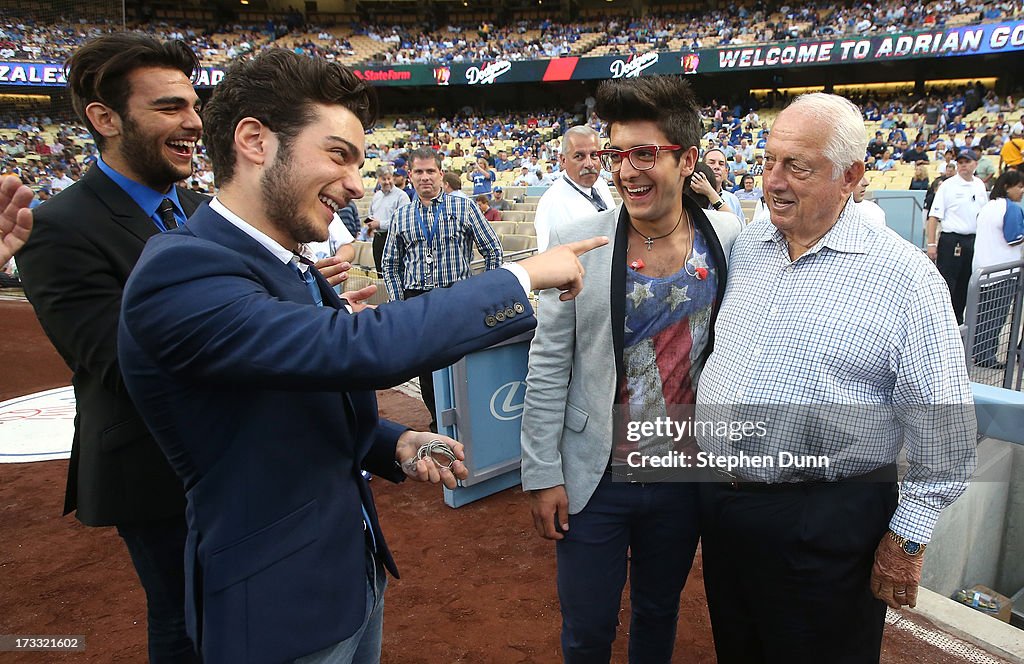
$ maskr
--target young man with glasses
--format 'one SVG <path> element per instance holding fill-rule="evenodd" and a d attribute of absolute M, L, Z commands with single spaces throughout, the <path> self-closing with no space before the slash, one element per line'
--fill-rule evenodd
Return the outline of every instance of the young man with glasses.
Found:
<path fill-rule="evenodd" d="M 582 258 L 588 288 L 575 303 L 562 302 L 553 290 L 540 293 L 542 313 L 530 353 L 521 441 L 523 489 L 530 491 L 535 528 L 542 537 L 556 541 L 564 661 L 609 663 L 628 566 L 631 584 L 630 662 L 669 662 L 672 658 L 680 596 L 695 550 L 698 537 L 696 491 L 691 484 L 663 482 L 628 465 L 640 455 L 665 453 L 663 447 L 628 442 L 619 427 L 632 425 L 614 413 L 633 414 L 633 421 L 653 419 L 694 403 L 697 380 L 711 346 L 713 323 L 726 286 L 725 256 L 742 226 L 733 214 L 704 211 L 682 191 L 696 163 L 701 121 L 693 94 L 681 77 L 648 77 L 605 81 L 598 89 L 598 114 L 609 126 L 609 148 L 596 151 L 603 167 L 611 172 L 623 206 L 559 221 L 549 229 L 552 247 L 598 233 L 615 237 L 614 242 Z"/>

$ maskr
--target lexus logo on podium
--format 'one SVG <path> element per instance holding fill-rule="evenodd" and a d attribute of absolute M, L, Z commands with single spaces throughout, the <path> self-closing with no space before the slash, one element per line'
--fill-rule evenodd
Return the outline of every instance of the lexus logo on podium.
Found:
<path fill-rule="evenodd" d="M 490 401 L 490 413 L 496 420 L 509 421 L 521 418 L 525 403 L 525 394 L 526 384 L 522 381 L 513 381 L 500 386 L 492 395 Z"/>

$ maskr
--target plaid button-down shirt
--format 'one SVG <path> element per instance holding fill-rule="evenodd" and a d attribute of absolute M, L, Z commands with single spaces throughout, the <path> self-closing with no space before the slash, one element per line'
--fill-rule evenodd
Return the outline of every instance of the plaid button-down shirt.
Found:
<path fill-rule="evenodd" d="M 835 480 L 863 475 L 896 461 L 902 448 L 910 466 L 902 481 L 900 503 L 889 525 L 894 532 L 917 542 L 928 542 L 940 511 L 963 492 L 975 465 L 976 426 L 962 343 L 942 276 L 921 252 L 888 229 L 870 226 L 850 200 L 832 229 L 808 252 L 791 262 L 783 234 L 768 221 L 751 224 L 738 238 L 731 252 L 728 284 L 717 321 L 715 346 L 698 384 L 698 412 L 719 420 L 770 419 L 767 436 L 732 440 L 726 436 L 699 436 L 700 448 L 717 455 L 794 453 L 823 455 L 830 461 L 827 468 L 741 468 L 734 474 L 757 481 Z"/>
<path fill-rule="evenodd" d="M 471 275 L 470 264 L 473 259 L 473 243 L 477 245 L 486 262 L 485 270 L 500 268 L 503 254 L 498 236 L 473 201 L 465 197 L 440 194 L 427 207 L 417 198 L 409 204 L 397 209 L 393 216 L 382 262 L 383 276 L 392 300 L 400 300 L 407 289 L 428 290 L 438 287 L 446 287 Z M 436 231 L 428 243 L 428 237 L 436 227 Z"/>

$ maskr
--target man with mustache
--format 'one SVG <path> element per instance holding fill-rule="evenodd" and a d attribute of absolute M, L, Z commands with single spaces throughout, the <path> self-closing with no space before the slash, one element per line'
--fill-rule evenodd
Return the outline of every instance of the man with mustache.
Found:
<path fill-rule="evenodd" d="M 598 132 L 587 126 L 576 126 L 567 130 L 563 136 L 559 160 L 564 176 L 555 180 L 539 201 L 534 220 L 539 251 L 543 251 L 548 247 L 551 230 L 562 223 L 607 210 L 612 206 L 612 197 L 608 186 L 600 176 L 601 165 L 597 154 L 600 149 Z"/>
<path fill-rule="evenodd" d="M 182 486 L 139 416 L 125 388 L 117 356 L 116 333 L 123 288 L 149 237 L 181 225 L 207 197 L 174 185 L 191 176 L 193 153 L 202 131 L 198 99 L 190 80 L 200 63 L 184 42 L 162 42 L 134 33 L 117 33 L 98 38 L 81 47 L 68 61 L 68 82 L 73 106 L 90 130 L 101 156 L 83 178 L 34 210 L 35 230 L 18 259 L 25 290 L 48 337 L 73 372 L 77 410 L 64 509 L 89 526 L 115 526 L 128 549 L 148 601 L 149 660 L 156 663 L 197 661 L 184 624 L 184 589 L 185 501 Z"/>

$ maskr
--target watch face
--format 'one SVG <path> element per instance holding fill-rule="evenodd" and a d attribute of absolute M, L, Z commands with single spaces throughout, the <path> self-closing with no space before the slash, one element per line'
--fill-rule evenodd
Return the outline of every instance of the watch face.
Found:
<path fill-rule="evenodd" d="M 918 543 L 910 541 L 905 541 L 902 546 L 905 553 L 912 556 L 917 555 L 921 550 L 922 546 Z"/>

